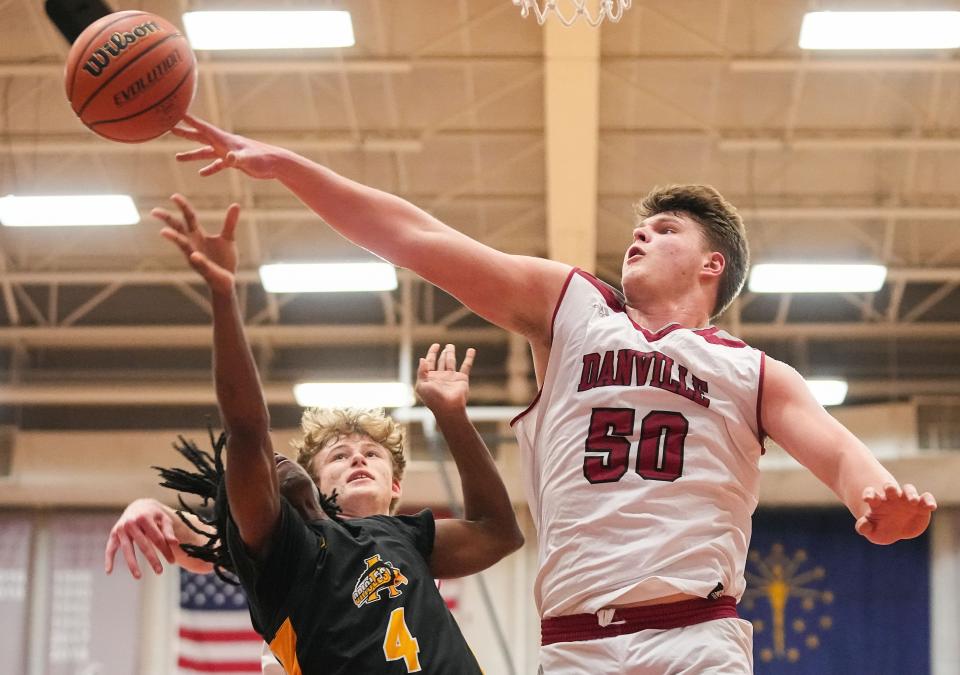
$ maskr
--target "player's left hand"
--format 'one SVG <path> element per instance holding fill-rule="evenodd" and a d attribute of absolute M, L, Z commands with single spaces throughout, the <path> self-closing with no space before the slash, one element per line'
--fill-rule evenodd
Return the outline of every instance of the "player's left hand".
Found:
<path fill-rule="evenodd" d="M 202 276 L 212 291 L 227 295 L 233 290 L 238 262 L 238 255 L 235 240 L 235 232 L 240 212 L 239 204 L 231 204 L 226 213 L 220 234 L 208 234 L 198 222 L 193 208 L 189 201 L 181 195 L 175 193 L 171 198 L 183 215 L 179 218 L 165 209 L 155 207 L 150 214 L 165 223 L 165 227 L 161 230 L 161 235 L 179 248 L 193 269 Z"/>
<path fill-rule="evenodd" d="M 416 392 L 425 405 L 435 412 L 439 410 L 458 410 L 466 407 L 469 389 L 469 376 L 476 353 L 475 349 L 469 347 L 460 367 L 458 370 L 454 344 L 447 344 L 441 352 L 439 344 L 433 343 L 424 357 L 420 359 L 417 373 Z"/>
<path fill-rule="evenodd" d="M 938 507 L 934 498 L 928 491 L 920 494 L 912 484 L 904 484 L 902 488 L 894 483 L 889 483 L 880 491 L 871 486 L 864 489 L 863 500 L 867 505 L 867 512 L 857 520 L 856 531 L 874 544 L 890 544 L 902 539 L 908 539 L 916 537 L 923 533 L 929 524 L 932 512 Z"/>

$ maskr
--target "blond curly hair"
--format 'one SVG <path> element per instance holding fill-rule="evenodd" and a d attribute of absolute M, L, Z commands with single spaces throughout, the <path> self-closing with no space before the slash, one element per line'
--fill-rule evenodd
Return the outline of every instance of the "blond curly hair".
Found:
<path fill-rule="evenodd" d="M 301 419 L 302 438 L 291 442 L 297 453 L 297 461 L 316 481 L 317 477 L 310 465 L 315 456 L 326 446 L 337 439 L 356 434 L 363 435 L 388 450 L 392 459 L 393 479 L 402 480 L 406 462 L 403 450 L 404 438 L 404 429 L 394 420 L 385 414 L 384 409 L 340 408 L 310 408 L 305 411 Z M 398 500 L 394 498 L 389 506 L 392 514 Z"/>

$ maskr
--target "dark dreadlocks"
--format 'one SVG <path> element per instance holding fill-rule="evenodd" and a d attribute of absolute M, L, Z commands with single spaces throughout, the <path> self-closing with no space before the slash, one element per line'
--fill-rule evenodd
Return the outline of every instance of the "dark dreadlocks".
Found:
<path fill-rule="evenodd" d="M 160 472 L 161 486 L 183 493 L 195 495 L 202 499 L 201 504 L 192 507 L 184 501 L 182 494 L 177 494 L 181 508 L 176 512 L 182 522 L 192 531 L 202 536 L 206 540 L 202 545 L 181 544 L 181 548 L 190 556 L 212 564 L 214 571 L 221 580 L 232 585 L 238 585 L 232 558 L 223 535 L 226 531 L 229 512 L 222 455 L 227 439 L 226 433 L 222 432 L 215 438 L 212 426 L 207 426 L 213 454 L 200 450 L 194 441 L 185 439 L 181 434 L 172 445 L 197 471 L 192 471 L 176 468 L 151 467 Z M 319 492 L 320 508 L 333 520 L 340 521 L 341 508 L 335 503 L 337 495 L 335 490 L 329 497 Z M 185 516 L 184 512 L 193 516 L 210 529 L 199 529 Z"/>

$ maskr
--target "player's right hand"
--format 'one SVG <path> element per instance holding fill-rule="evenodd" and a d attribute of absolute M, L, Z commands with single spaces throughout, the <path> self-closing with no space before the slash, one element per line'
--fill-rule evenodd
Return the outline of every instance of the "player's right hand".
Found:
<path fill-rule="evenodd" d="M 439 344 L 433 343 L 419 363 L 415 391 L 426 406 L 435 412 L 450 412 L 462 410 L 466 407 L 469 391 L 469 377 L 476 353 L 476 349 L 468 348 L 460 368 L 458 370 L 455 347 L 448 343 L 441 352 Z"/>
<path fill-rule="evenodd" d="M 239 204 L 232 204 L 226 212 L 221 232 L 216 235 L 208 234 L 198 222 L 192 206 L 186 198 L 175 193 L 171 198 L 181 211 L 182 217 L 178 217 L 163 208 L 154 208 L 150 214 L 167 225 L 161 230 L 161 235 L 179 248 L 192 268 L 202 276 L 212 291 L 224 294 L 232 293 L 235 281 L 235 275 L 238 263 L 238 256 L 235 241 L 235 232 L 240 212 Z"/>
<path fill-rule="evenodd" d="M 174 533 L 173 520 L 169 512 L 162 504 L 152 499 L 137 499 L 128 506 L 110 531 L 105 551 L 105 571 L 108 575 L 112 572 L 117 550 L 121 550 L 131 575 L 138 580 L 142 576 L 134 546 L 135 544 L 156 574 L 162 573 L 163 568 L 158 555 L 158 551 L 169 563 L 174 564 L 174 547 L 179 547 L 179 543 Z"/>
<path fill-rule="evenodd" d="M 235 168 L 254 178 L 263 179 L 275 179 L 276 160 L 285 150 L 238 135 L 227 132 L 203 120 L 186 114 L 181 123 L 171 130 L 174 135 L 202 144 L 200 148 L 176 154 L 176 160 L 183 161 L 212 160 L 198 172 L 203 177 L 214 175 L 226 168 Z"/>

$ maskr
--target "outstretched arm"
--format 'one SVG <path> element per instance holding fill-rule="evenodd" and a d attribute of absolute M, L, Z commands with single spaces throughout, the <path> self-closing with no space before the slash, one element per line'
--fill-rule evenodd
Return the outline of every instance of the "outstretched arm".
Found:
<path fill-rule="evenodd" d="M 896 480 L 876 459 L 866 446 L 827 412 L 815 399 L 801 376 L 792 368 L 767 356 L 766 362 L 761 416 L 764 428 L 772 438 L 834 491 L 855 517 L 857 532 L 875 544 L 887 544 L 919 536 L 927 527 L 937 503 L 930 493 L 919 494 L 914 485 L 906 484 L 901 487 Z"/>
<path fill-rule="evenodd" d="M 181 544 L 203 545 L 206 538 L 189 528 L 172 508 L 154 499 L 145 498 L 131 502 L 111 529 L 105 551 L 105 573 L 112 573 L 117 551 L 121 550 L 130 573 L 136 579 L 140 579 L 142 575 L 137 558 L 134 543 L 156 574 L 161 574 L 163 569 L 159 554 L 170 564 L 175 564 L 195 573 L 210 573 L 214 567 L 209 563 L 192 557 L 181 548 Z M 193 514 L 183 514 L 195 527 L 202 530 L 206 528 Z"/>
<path fill-rule="evenodd" d="M 419 396 L 431 410 L 454 458 L 460 476 L 464 502 L 464 518 L 437 520 L 431 570 L 436 578 L 460 577 L 482 571 L 522 546 L 523 540 L 508 494 L 488 449 L 467 415 L 466 406 L 470 371 L 476 352 L 469 348 L 458 371 L 454 346 L 448 344 L 441 353 L 438 343 L 433 344 L 419 365 L 416 389 Z"/>
<path fill-rule="evenodd" d="M 222 419 L 228 434 L 226 484 L 229 507 L 243 542 L 254 556 L 263 558 L 280 514 L 278 481 L 269 429 L 269 416 L 254 360 L 246 339 L 235 289 L 235 275 L 237 260 L 234 233 L 239 215 L 239 207 L 233 204 L 228 211 L 220 235 L 208 235 L 197 222 L 193 209 L 185 198 L 175 194 L 173 200 L 181 211 L 182 219 L 158 208 L 152 214 L 167 223 L 161 234 L 180 248 L 190 265 L 205 281 L 210 288 L 213 311 L 213 346 L 215 387 Z"/>
<path fill-rule="evenodd" d="M 253 177 L 278 180 L 333 228 L 348 239 L 398 266 L 410 269 L 420 276 L 455 296 L 469 308 L 492 323 L 525 336 L 544 357 L 549 348 L 552 313 L 570 266 L 539 258 L 505 254 L 478 242 L 451 228 L 416 206 L 398 197 L 355 182 L 290 151 L 225 132 L 199 119 L 187 116 L 184 124 L 172 130 L 176 135 L 201 143 L 204 147 L 176 155 L 180 161 L 211 160 L 209 164 L 200 170 L 201 175 L 212 175 L 226 168 L 236 168 Z"/>

